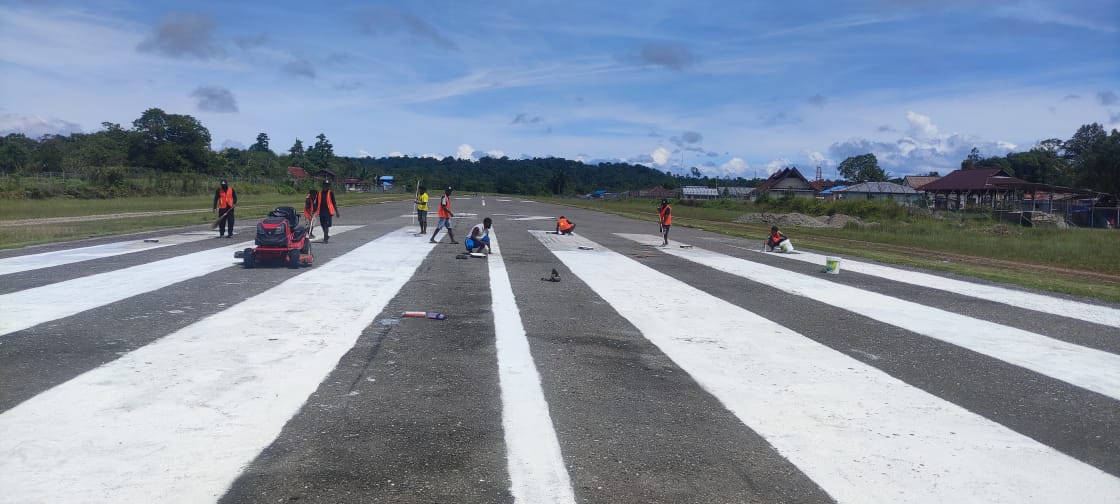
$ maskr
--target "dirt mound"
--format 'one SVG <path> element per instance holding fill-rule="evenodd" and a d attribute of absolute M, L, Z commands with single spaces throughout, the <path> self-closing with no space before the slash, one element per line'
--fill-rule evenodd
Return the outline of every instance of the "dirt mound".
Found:
<path fill-rule="evenodd" d="M 735 223 L 759 224 L 776 225 L 780 227 L 844 227 L 847 223 L 854 222 L 859 225 L 865 225 L 859 218 L 840 214 L 828 216 L 811 217 L 797 212 L 785 214 L 759 213 L 745 214 L 735 219 Z"/>

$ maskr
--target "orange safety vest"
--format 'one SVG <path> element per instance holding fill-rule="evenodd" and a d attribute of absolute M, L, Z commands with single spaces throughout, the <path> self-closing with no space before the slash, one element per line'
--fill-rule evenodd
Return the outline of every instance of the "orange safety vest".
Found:
<path fill-rule="evenodd" d="M 671 213 L 671 207 L 668 205 L 664 205 L 659 211 L 660 221 L 663 226 L 670 226 L 672 218 Z"/>
<path fill-rule="evenodd" d="M 304 198 L 306 199 L 305 203 L 304 214 L 307 219 L 310 220 L 313 214 L 317 213 L 318 209 L 318 203 L 317 198 L 313 201 L 310 193 Z"/>
<path fill-rule="evenodd" d="M 451 218 L 450 210 L 451 206 L 450 198 L 446 195 L 441 196 L 440 205 L 438 209 L 438 218 Z"/>
<path fill-rule="evenodd" d="M 786 237 L 779 232 L 771 232 L 769 239 L 771 243 L 776 244 L 780 243 Z"/>
<path fill-rule="evenodd" d="M 327 197 L 328 195 L 333 194 L 330 190 L 325 191 L 320 191 L 318 197 L 318 201 L 315 209 L 321 213 L 323 208 L 323 204 L 326 203 L 326 208 L 329 213 L 328 215 L 333 216 L 337 213 L 331 198 Z"/>
<path fill-rule="evenodd" d="M 219 208 L 229 208 L 233 206 L 233 190 L 230 186 L 225 189 L 218 188 L 218 193 L 219 196 L 218 200 L 218 204 Z"/>
<path fill-rule="evenodd" d="M 572 225 L 570 221 L 565 218 L 559 218 L 558 221 L 559 228 L 561 232 L 571 229 Z"/>

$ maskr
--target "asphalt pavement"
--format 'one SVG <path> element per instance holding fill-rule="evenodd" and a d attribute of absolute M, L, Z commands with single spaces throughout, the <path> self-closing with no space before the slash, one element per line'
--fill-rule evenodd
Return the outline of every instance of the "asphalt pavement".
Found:
<path fill-rule="evenodd" d="M 760 241 L 674 226 L 669 247 L 659 247 L 655 203 L 644 221 L 513 197 L 454 196 L 455 245 L 442 230 L 437 245 L 427 243 L 437 221 L 432 211 L 426 235 L 420 235 L 409 201 L 345 208 L 328 243 L 313 242 L 314 266 L 294 270 L 283 267 L 243 268 L 232 252 L 252 245 L 254 222 L 241 217 L 234 240 L 211 238 L 207 229 L 191 228 L 30 248 L 0 253 L 0 335 L 0 484 L 7 502 L 332 502 L 457 503 L 1118 502 L 1120 490 L 1120 306 L 1046 294 L 959 277 L 965 291 L 939 288 L 911 269 L 887 267 L 885 274 L 860 273 L 852 257 L 837 276 L 821 272 L 823 265 L 759 251 Z M 470 227 L 492 217 L 496 255 L 460 260 Z M 573 237 L 551 234 L 561 213 L 577 224 Z M 442 313 L 446 319 L 402 317 L 405 311 Z"/>

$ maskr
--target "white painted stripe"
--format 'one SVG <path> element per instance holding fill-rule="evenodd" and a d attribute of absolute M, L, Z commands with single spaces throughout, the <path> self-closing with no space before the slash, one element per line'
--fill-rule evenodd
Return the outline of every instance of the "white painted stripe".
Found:
<path fill-rule="evenodd" d="M 490 230 L 492 253 L 488 259 L 489 273 L 496 338 L 496 347 L 503 406 L 503 423 L 512 493 L 515 502 L 524 504 L 551 503 L 575 503 L 574 495 L 540 382 L 540 377 L 530 352 L 529 344 L 494 230 Z"/>
<path fill-rule="evenodd" d="M 169 235 L 147 240 L 133 240 L 62 250 L 39 253 L 0 259 L 0 275 L 9 274 L 109 257 L 209 239 L 215 238 L 211 232 L 196 232 Z"/>
<path fill-rule="evenodd" d="M 154 291 L 180 282 L 205 275 L 242 262 L 233 256 L 235 251 L 254 246 L 253 241 L 248 241 L 104 273 L 74 279 L 7 294 L 0 296 L 0 313 L 4 314 L 0 321 L 0 336 L 72 315 L 141 294 Z M 336 234 L 355 229 L 361 226 L 339 226 Z"/>
<path fill-rule="evenodd" d="M 568 268 L 748 426 L 763 437 L 840 503 L 942 503 L 946 502 L 1027 503 L 1113 503 L 1120 497 L 1120 479 L 973 413 L 913 387 L 885 373 L 757 315 L 609 250 L 577 250 L 587 243 L 565 242 L 542 232 L 533 232 Z"/>
<path fill-rule="evenodd" d="M 1038 334 L 844 285 L 822 278 L 814 277 L 701 249 L 670 246 L 656 250 L 755 281 L 783 291 L 847 310 L 918 334 L 950 343 L 1116 399 L 1120 399 L 1120 355 L 1077 345 Z M 648 236 L 620 234 L 619 236 L 636 241 L 648 240 Z"/>
<path fill-rule="evenodd" d="M 1114 327 L 1120 327 L 1120 309 L 994 286 L 962 281 L 934 275 L 842 258 L 841 272 L 853 272 L 885 278 L 896 281 L 944 291 L 1040 312 L 1068 317 Z M 795 254 L 767 254 L 772 256 L 812 263 L 824 266 L 826 255 L 800 251 Z M 749 249 L 757 253 L 765 253 L 755 249 Z"/>
<path fill-rule="evenodd" d="M 403 229 L 389 234 L 262 293 L 38 395 L 0 415 L 0 482 L 5 502 L 149 502 L 194 503 L 217 501 L 246 466 L 279 435 L 283 427 L 409 278 L 432 248 Z"/>

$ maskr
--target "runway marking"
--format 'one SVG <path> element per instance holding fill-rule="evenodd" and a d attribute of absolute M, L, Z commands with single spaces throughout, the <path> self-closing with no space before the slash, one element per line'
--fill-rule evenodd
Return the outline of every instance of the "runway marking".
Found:
<path fill-rule="evenodd" d="M 0 275 L 22 272 L 137 252 L 215 238 L 211 231 L 203 232 L 183 233 L 163 236 L 151 239 L 123 241 L 98 245 L 19 256 L 0 259 Z"/>
<path fill-rule="evenodd" d="M 1120 356 L 1096 349 L 1088 348 L 1027 331 L 844 285 L 823 278 L 806 275 L 698 248 L 684 249 L 674 246 L 657 249 L 665 253 L 772 287 L 776 289 L 850 311 L 909 331 L 965 348 L 1116 399 L 1120 399 Z M 618 234 L 618 236 L 638 242 L 649 240 L 649 235 Z"/>
<path fill-rule="evenodd" d="M 540 381 L 540 377 L 533 360 L 524 327 L 504 262 L 501 257 L 496 232 L 491 230 L 491 246 L 494 253 L 487 259 L 488 263 L 503 410 L 503 424 L 512 494 L 516 502 L 525 504 L 546 503 L 576 503 L 574 494 Z"/>
<path fill-rule="evenodd" d="M 1120 479 L 947 401 L 942 400 L 840 352 L 617 253 L 598 247 L 593 251 L 553 249 L 545 239 L 541 240 L 568 268 L 748 426 L 763 437 L 840 503 L 873 503 L 1002 502 L 1006 503 L 1111 502 L 1120 492 Z M 529 231 L 539 239 L 550 236 Z"/>
<path fill-rule="evenodd" d="M 0 301 L 0 336 L 79 313 L 141 294 L 154 291 L 180 282 L 205 275 L 241 263 L 232 256 L 236 251 L 255 246 L 253 241 L 245 241 L 212 249 L 117 270 L 64 281 L 2 295 Z M 338 226 L 336 235 L 362 226 Z"/>
<path fill-rule="evenodd" d="M 1120 309 L 994 286 L 963 281 L 930 274 L 842 258 L 841 270 L 845 272 L 855 272 L 915 285 L 921 286 L 1040 312 L 1067 317 L 1120 328 Z M 821 265 L 825 264 L 825 255 L 800 251 L 798 254 L 784 254 L 776 253 L 768 255 Z M 747 249 L 755 252 L 764 253 L 756 249 Z"/>
<path fill-rule="evenodd" d="M 216 502 L 253 459 L 278 436 L 285 425 L 410 277 L 400 272 L 417 269 L 432 248 L 401 229 L 359 247 L 303 275 L 296 276 L 279 285 L 44 392 L 0 415 L 0 485 L 8 502 Z"/>

